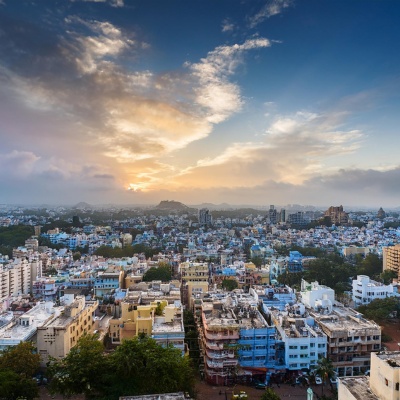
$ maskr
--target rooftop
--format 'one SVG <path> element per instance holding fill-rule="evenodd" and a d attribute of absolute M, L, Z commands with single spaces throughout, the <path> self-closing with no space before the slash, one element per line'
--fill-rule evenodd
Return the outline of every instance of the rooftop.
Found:
<path fill-rule="evenodd" d="M 348 391 L 352 394 L 355 399 L 360 400 L 379 400 L 379 397 L 374 394 L 369 387 L 369 378 L 364 376 L 358 376 L 356 377 L 352 377 L 340 378 L 340 384 L 346 387 Z"/>

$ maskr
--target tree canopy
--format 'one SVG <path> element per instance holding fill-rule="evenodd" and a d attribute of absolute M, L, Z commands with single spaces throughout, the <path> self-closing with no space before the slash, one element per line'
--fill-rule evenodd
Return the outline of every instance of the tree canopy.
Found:
<path fill-rule="evenodd" d="M 397 316 L 399 314 L 400 308 L 399 300 L 395 297 L 390 297 L 383 299 L 376 299 L 367 305 L 363 305 L 359 306 L 357 310 L 361 313 L 367 318 L 375 321 L 376 322 L 382 322 L 390 318 L 390 317 L 393 312 L 397 312 Z"/>
<path fill-rule="evenodd" d="M 148 271 L 147 270 L 143 276 L 143 281 L 146 282 L 150 282 L 154 280 L 160 280 L 164 282 L 170 281 L 172 277 L 171 268 L 169 265 L 163 265 L 156 267 L 151 267 Z"/>
<path fill-rule="evenodd" d="M 14 347 L 5 350 L 0 353 L 0 400 L 14 400 L 18 398 L 24 398 L 27 400 L 32 400 L 39 395 L 36 381 L 32 379 L 35 373 L 39 370 L 40 364 L 40 356 L 34 352 L 35 350 L 31 342 L 22 342 Z"/>
<path fill-rule="evenodd" d="M 266 388 L 260 400 L 280 400 L 280 398 L 278 394 L 271 388 Z"/>
<path fill-rule="evenodd" d="M 165 347 L 158 345 L 156 341 L 146 336 L 138 337 L 130 340 L 126 340 L 111 354 L 104 353 L 103 344 L 97 340 L 96 335 L 85 335 L 63 360 L 52 360 L 49 364 L 48 369 L 52 379 L 50 387 L 53 393 L 60 393 L 67 396 L 83 393 L 87 399 L 114 399 L 120 396 L 163 393 L 167 392 L 186 391 L 193 393 L 193 371 L 191 367 L 189 358 L 181 356 L 181 351 L 171 346 Z"/>
<path fill-rule="evenodd" d="M 236 279 L 224 279 L 221 284 L 222 288 L 228 291 L 231 291 L 237 288 L 238 286 L 238 281 L 237 283 Z"/>

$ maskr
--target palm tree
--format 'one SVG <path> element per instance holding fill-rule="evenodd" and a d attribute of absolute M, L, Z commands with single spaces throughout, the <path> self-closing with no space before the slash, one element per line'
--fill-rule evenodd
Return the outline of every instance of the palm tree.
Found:
<path fill-rule="evenodd" d="M 327 358 L 320 358 L 317 363 L 317 367 L 315 370 L 315 374 L 320 376 L 322 380 L 322 396 L 324 387 L 326 381 L 328 381 L 335 376 L 335 371 L 331 360 Z"/>

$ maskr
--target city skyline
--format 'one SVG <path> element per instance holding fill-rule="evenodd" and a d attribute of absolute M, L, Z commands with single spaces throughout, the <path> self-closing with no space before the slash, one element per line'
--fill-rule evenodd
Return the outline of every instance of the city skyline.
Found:
<path fill-rule="evenodd" d="M 397 49 L 400 33 L 396 18 L 400 5 L 397 1 L 343 0 L 333 2 L 316 0 L 180 1 L 93 0 L 23 1 L 0 0 L 0 203 L 36 204 L 75 204 L 80 201 L 96 204 L 152 204 L 168 199 L 190 204 L 213 203 L 246 204 L 296 204 L 400 207 L 400 166 L 397 159 L 400 94 L 399 54 Z"/>

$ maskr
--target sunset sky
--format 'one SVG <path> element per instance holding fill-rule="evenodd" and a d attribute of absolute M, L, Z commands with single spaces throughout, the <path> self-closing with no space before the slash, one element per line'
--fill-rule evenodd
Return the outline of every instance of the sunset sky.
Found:
<path fill-rule="evenodd" d="M 82 200 L 92 204 L 140 204 L 171 200 L 192 204 L 204 202 L 261 205 L 296 203 L 300 204 L 391 207 L 400 206 L 400 0 L 19 0 L 0 0 L 0 203 L 37 204 L 74 204 Z"/>

